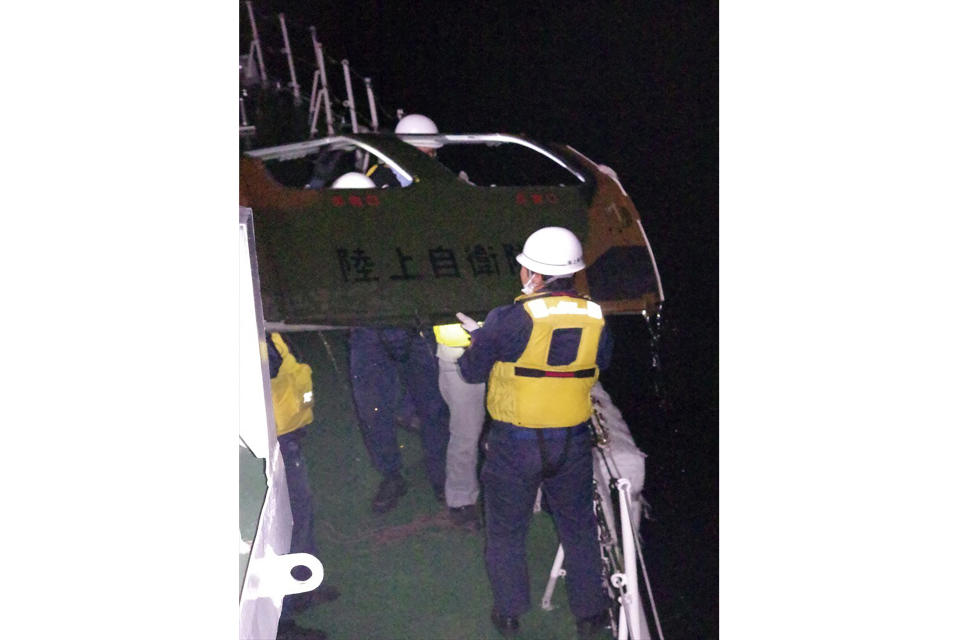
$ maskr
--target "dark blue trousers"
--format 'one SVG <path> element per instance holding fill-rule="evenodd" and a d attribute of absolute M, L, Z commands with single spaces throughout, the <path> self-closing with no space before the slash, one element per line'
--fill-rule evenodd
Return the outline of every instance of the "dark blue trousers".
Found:
<path fill-rule="evenodd" d="M 290 553 L 309 553 L 320 559 L 314 539 L 314 513 L 312 505 L 312 496 L 307 469 L 302 454 L 301 439 L 307 435 L 307 426 L 283 435 L 278 436 L 278 443 L 283 460 L 293 522 L 291 536 Z M 291 573 L 296 579 L 305 580 L 309 578 L 311 572 L 303 567 L 295 567 Z M 284 597 L 284 604 L 287 605 L 308 596 L 302 593 Z M 291 615 L 288 607 L 284 606 L 281 617 L 286 619 Z"/>
<path fill-rule="evenodd" d="M 435 488 L 443 489 L 445 482 L 446 447 L 449 436 L 449 411 L 439 391 L 436 346 L 431 333 L 427 339 L 412 329 L 394 328 L 358 328 L 350 332 L 350 363 L 354 401 L 364 441 L 374 467 L 384 476 L 400 471 L 402 463 L 397 437 L 396 416 L 401 380 L 413 399 L 420 422 L 420 432 L 429 482 Z"/>
<path fill-rule="evenodd" d="M 600 554 L 593 503 L 591 442 L 588 429 L 583 425 L 569 429 L 545 429 L 542 444 L 535 436 L 536 429 L 527 429 L 495 421 L 485 443 L 486 457 L 481 475 L 484 492 L 487 543 L 485 553 L 486 566 L 493 592 L 495 609 L 502 615 L 518 616 L 530 609 L 529 581 L 526 557 L 526 538 L 538 487 L 542 484 L 543 492 L 565 553 L 566 584 L 571 611 L 577 619 L 599 614 L 610 605 L 602 580 Z M 550 566 L 540 568 L 546 575 Z"/>

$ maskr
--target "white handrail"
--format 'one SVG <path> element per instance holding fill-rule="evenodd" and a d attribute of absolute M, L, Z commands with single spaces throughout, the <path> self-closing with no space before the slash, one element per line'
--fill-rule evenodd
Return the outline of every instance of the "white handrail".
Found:
<path fill-rule="evenodd" d="M 630 518 L 629 498 L 630 482 L 627 478 L 619 478 L 616 484 L 619 494 L 621 529 L 621 542 L 623 551 L 624 569 L 623 579 L 626 590 L 620 597 L 621 607 L 621 620 L 626 619 L 626 625 L 633 640 L 651 640 L 647 634 L 641 635 L 640 614 L 639 609 L 640 605 L 636 557 L 637 557 L 633 528 Z"/>

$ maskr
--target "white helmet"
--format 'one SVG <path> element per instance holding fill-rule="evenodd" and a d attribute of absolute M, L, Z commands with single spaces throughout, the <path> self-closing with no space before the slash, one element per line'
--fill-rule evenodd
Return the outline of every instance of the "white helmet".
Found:
<path fill-rule="evenodd" d="M 348 172 L 339 177 L 332 183 L 331 188 L 342 189 L 376 188 L 376 184 L 367 176 L 359 172 Z"/>
<path fill-rule="evenodd" d="M 403 138 L 403 134 L 438 134 L 438 129 L 435 123 L 428 117 L 418 114 L 410 114 L 403 117 L 398 123 L 395 128 L 395 133 L 405 141 L 415 146 L 427 148 L 439 148 L 441 144 L 434 141 L 415 141 L 407 140 Z"/>
<path fill-rule="evenodd" d="M 522 253 L 516 257 L 517 262 L 526 267 L 531 271 L 544 275 L 555 276 L 571 275 L 585 268 L 581 244 L 575 235 L 566 228 L 558 227 L 546 227 L 538 230 L 529 236 L 524 245 Z"/>

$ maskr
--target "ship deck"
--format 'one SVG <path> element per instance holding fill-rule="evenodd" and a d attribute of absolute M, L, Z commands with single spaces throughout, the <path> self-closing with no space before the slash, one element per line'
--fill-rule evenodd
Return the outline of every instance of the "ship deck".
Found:
<path fill-rule="evenodd" d="M 356 423 L 349 385 L 346 331 L 291 334 L 290 340 L 299 356 L 313 367 L 316 394 L 315 419 L 302 443 L 314 494 L 315 534 L 326 582 L 336 586 L 342 594 L 336 601 L 315 606 L 295 618 L 300 626 L 324 630 L 332 640 L 469 639 L 500 638 L 489 620 L 492 596 L 483 564 L 484 533 L 457 530 L 447 519 L 445 506 L 437 502 L 426 479 L 418 435 L 410 430 L 398 430 L 409 489 L 396 508 L 385 514 L 373 514 L 369 505 L 380 479 L 371 465 Z M 690 507 L 701 500 L 702 483 L 682 480 L 698 465 L 676 461 L 677 451 L 659 461 L 647 445 L 648 456 L 646 499 L 651 503 L 652 518 L 641 525 L 645 556 L 665 638 L 669 640 L 716 638 L 716 520 Z M 560 579 L 553 597 L 554 609 L 545 612 L 539 605 L 558 543 L 550 516 L 538 512 L 532 519 L 527 546 L 533 608 L 521 618 L 520 639 L 575 638 L 575 623 L 567 605 L 564 581 Z M 640 364 L 622 360 L 611 368 L 626 371 Z"/>

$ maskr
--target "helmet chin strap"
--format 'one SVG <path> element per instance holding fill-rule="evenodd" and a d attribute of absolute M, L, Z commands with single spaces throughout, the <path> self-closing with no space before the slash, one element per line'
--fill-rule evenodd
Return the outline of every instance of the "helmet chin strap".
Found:
<path fill-rule="evenodd" d="M 534 290 L 531 285 L 532 285 L 533 281 L 537 274 L 531 273 L 529 277 L 522 287 L 521 290 L 524 295 L 528 295 L 534 292 Z"/>
<path fill-rule="evenodd" d="M 531 285 L 533 281 L 537 274 L 531 272 L 530 276 L 521 289 L 523 294 L 528 295 L 534 292 L 534 290 Z M 566 276 L 552 276 L 542 282 L 542 285 L 545 286 L 560 278 Z"/>

